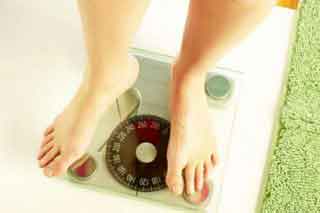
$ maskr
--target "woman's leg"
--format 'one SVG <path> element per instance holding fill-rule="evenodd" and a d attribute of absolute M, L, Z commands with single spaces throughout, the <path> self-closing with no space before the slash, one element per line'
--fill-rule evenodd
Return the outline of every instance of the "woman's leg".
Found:
<path fill-rule="evenodd" d="M 179 194 L 185 189 L 189 193 L 202 189 L 204 180 L 208 175 L 217 161 L 217 156 L 215 148 L 216 142 L 211 134 L 209 121 L 208 108 L 204 89 L 206 73 L 209 69 L 213 68 L 216 62 L 232 47 L 241 41 L 247 34 L 253 30 L 256 26 L 268 13 L 273 4 L 271 0 L 191 0 L 189 8 L 189 15 L 186 23 L 185 30 L 181 52 L 172 69 L 171 112 L 171 118 L 172 126 L 169 146 L 168 151 L 168 163 L 167 184 L 172 191 Z"/>
<path fill-rule="evenodd" d="M 44 168 L 45 175 L 50 176 L 57 176 L 63 174 L 68 168 L 72 164 L 83 155 L 91 141 L 94 130 L 99 119 L 107 106 L 111 105 L 116 99 L 120 95 L 134 84 L 138 74 L 138 64 L 134 58 L 128 55 L 129 45 L 133 36 L 136 31 L 148 5 L 149 0 L 123 0 L 119 1 L 115 0 L 78 0 L 79 7 L 82 18 L 87 52 L 88 63 L 87 70 L 82 83 L 77 93 L 70 103 L 45 132 L 43 140 L 38 156 L 40 168 Z"/>

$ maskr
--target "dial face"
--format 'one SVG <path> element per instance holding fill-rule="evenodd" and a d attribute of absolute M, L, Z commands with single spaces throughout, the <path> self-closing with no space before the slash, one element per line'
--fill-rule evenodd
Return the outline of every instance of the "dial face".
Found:
<path fill-rule="evenodd" d="M 137 115 L 121 123 L 115 128 L 107 142 L 106 153 L 106 161 L 108 169 L 118 182 L 136 191 L 147 192 L 160 190 L 166 187 L 165 180 L 167 165 L 166 155 L 170 131 L 170 125 L 168 121 L 159 117 L 152 115 Z"/>

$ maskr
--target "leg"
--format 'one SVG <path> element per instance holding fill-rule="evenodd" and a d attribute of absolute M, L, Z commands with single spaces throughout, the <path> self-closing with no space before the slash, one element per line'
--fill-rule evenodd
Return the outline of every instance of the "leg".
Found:
<path fill-rule="evenodd" d="M 181 51 L 179 56 L 172 68 L 171 91 L 171 114 L 172 128 L 168 152 L 168 164 L 167 183 L 171 191 L 180 194 L 185 187 L 187 193 L 192 193 L 196 190 L 201 190 L 205 177 L 206 179 L 217 161 L 217 155 L 215 152 L 215 142 L 210 130 L 211 126 L 208 117 L 208 108 L 204 88 L 206 72 L 232 47 L 240 41 L 266 16 L 272 5 L 272 0 L 191 0 L 189 8 L 189 15 L 186 24 L 184 36 Z"/>
<path fill-rule="evenodd" d="M 97 123 L 107 106 L 112 104 L 123 92 L 132 86 L 136 79 L 138 74 L 138 64 L 134 58 L 128 55 L 128 48 L 134 33 L 135 33 L 146 9 L 148 4 L 148 0 L 134 1 L 136 0 L 126 0 L 122 1 L 112 0 L 78 0 L 85 36 L 87 51 L 88 63 L 87 70 L 81 85 L 77 93 L 70 103 L 45 132 L 44 137 L 39 153 L 38 158 L 40 167 L 44 169 L 45 176 L 57 176 L 63 174 L 68 168 L 71 165 L 85 153 L 90 142 Z"/>

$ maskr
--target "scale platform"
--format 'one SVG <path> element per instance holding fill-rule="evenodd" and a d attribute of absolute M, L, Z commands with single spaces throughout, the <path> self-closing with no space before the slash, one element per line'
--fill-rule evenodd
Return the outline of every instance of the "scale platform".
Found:
<path fill-rule="evenodd" d="M 123 197 L 135 198 L 139 200 L 152 201 L 156 204 L 162 204 L 171 206 L 177 209 L 189 209 L 212 212 L 216 212 L 219 202 L 220 194 L 223 184 L 223 175 L 236 114 L 241 82 L 241 72 L 218 68 L 213 72 L 208 73 L 204 89 L 208 97 L 208 103 L 210 107 L 210 117 L 212 122 L 214 134 L 216 138 L 220 161 L 211 178 L 206 184 L 204 191 L 191 197 L 185 196 L 175 196 L 168 190 L 165 184 L 166 162 L 166 149 L 169 138 L 170 126 L 170 114 L 168 108 L 169 92 L 170 66 L 174 58 L 137 49 L 132 49 L 132 54 L 136 56 L 140 65 L 140 75 L 134 87 L 126 92 L 110 107 L 106 111 L 97 128 L 92 142 L 87 152 L 67 173 L 63 178 L 82 187 L 108 193 L 116 193 Z"/>

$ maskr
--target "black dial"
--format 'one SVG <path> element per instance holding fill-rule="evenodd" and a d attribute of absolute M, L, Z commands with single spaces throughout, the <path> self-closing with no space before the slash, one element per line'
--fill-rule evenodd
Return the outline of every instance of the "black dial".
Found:
<path fill-rule="evenodd" d="M 160 190 L 166 187 L 165 178 L 167 167 L 166 153 L 169 140 L 170 128 L 170 123 L 165 119 L 152 115 L 139 115 L 130 118 L 119 124 L 113 131 L 107 142 L 106 153 L 106 161 L 108 169 L 117 181 L 126 186 L 136 191 L 147 192 Z M 147 156 L 136 157 L 139 153 Z M 140 160 L 144 158 L 148 159 L 146 161 Z"/>

